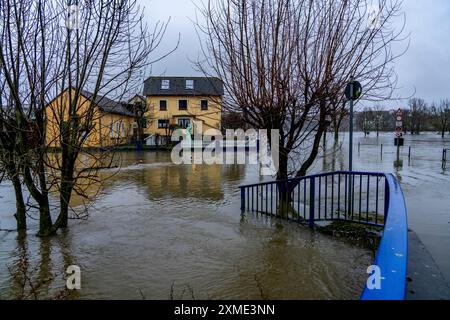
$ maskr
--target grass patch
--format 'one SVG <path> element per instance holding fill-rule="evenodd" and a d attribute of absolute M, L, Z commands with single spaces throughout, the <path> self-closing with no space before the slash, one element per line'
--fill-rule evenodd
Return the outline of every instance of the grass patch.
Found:
<path fill-rule="evenodd" d="M 327 235 L 338 238 L 341 238 L 351 242 L 351 243 L 356 245 L 360 245 L 371 250 L 375 254 L 378 249 L 381 240 L 382 234 L 382 228 L 373 226 L 364 225 L 356 223 L 349 221 L 336 221 L 324 226 L 317 226 L 316 230 Z"/>

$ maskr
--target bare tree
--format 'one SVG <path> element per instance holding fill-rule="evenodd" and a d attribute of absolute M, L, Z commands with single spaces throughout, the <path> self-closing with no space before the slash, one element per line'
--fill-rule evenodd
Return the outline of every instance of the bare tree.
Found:
<path fill-rule="evenodd" d="M 11 112 L 7 116 L 15 118 L 17 140 L 20 158 L 21 175 L 40 212 L 40 223 L 39 236 L 53 235 L 58 229 L 67 227 L 68 223 L 71 195 L 75 193 L 86 196 L 79 181 L 98 182 L 97 171 L 105 166 L 104 159 L 93 153 L 88 154 L 95 160 L 86 168 L 77 169 L 77 160 L 92 132 L 99 129 L 93 126 L 98 115 L 96 107 L 104 95 L 119 101 L 125 96 L 131 96 L 140 84 L 140 75 L 151 62 L 150 57 L 163 38 L 168 23 L 157 23 L 152 31 L 143 23 L 143 11 L 134 0 L 71 1 L 67 0 L 48 1 L 38 0 L 0 0 L 0 9 L 2 19 L 0 41 L 0 76 L 5 85 L 1 94 Z M 49 195 L 54 189 L 59 197 L 59 212 L 56 222 L 52 221 Z M 60 157 L 55 161 L 48 161 L 48 147 L 53 143 L 60 147 Z M 49 118 L 58 129 L 51 142 L 46 134 Z M 76 15 L 67 17 L 67 7 L 76 4 L 80 21 L 75 20 Z M 88 103 L 83 103 L 82 94 L 86 90 L 93 93 Z M 68 17 L 71 23 L 64 25 Z"/>
<path fill-rule="evenodd" d="M 445 138 L 445 133 L 450 130 L 450 100 L 446 99 L 447 100 L 442 100 L 439 105 L 440 106 L 433 105 L 431 108 L 433 127 L 440 132 L 443 139 Z"/>
<path fill-rule="evenodd" d="M 15 192 L 16 207 L 16 211 L 14 215 L 16 220 L 17 230 L 22 236 L 25 232 L 27 227 L 26 220 L 26 208 L 20 174 L 20 150 L 16 141 L 17 136 L 16 131 L 17 126 L 12 110 L 6 107 L 2 107 L 0 111 L 0 175 L 1 173 L 0 182 L 6 177 L 11 181 Z M 5 102 L 0 94 L 0 106 L 3 106 Z M 1 87 L 4 88 L 4 82 Z"/>
<path fill-rule="evenodd" d="M 367 19 L 371 1 L 310 0 L 233 0 L 219 1 L 210 0 L 199 9 L 207 22 L 203 24 L 197 23 L 200 37 L 206 40 L 203 49 L 205 60 L 197 64 L 204 73 L 216 75 L 223 79 L 228 98 L 224 107 L 231 110 L 241 112 L 246 123 L 255 128 L 276 129 L 280 131 L 280 166 L 277 179 L 285 179 L 289 176 L 304 176 L 317 157 L 322 136 L 327 127 L 327 117 L 332 113 L 334 100 L 340 101 L 347 83 L 353 75 L 365 85 L 365 100 L 378 100 L 390 98 L 395 88 L 396 79 L 392 64 L 398 56 L 391 51 L 392 44 L 403 39 L 401 35 L 403 29 L 395 30 L 391 24 L 400 15 L 401 2 L 385 0 L 376 1 L 380 10 L 374 22 Z"/>
<path fill-rule="evenodd" d="M 376 104 L 373 109 L 374 127 L 375 130 L 377 135 L 377 139 L 379 136 L 379 134 L 382 129 L 384 120 L 383 122 L 384 109 L 382 105 L 378 104 Z"/>
<path fill-rule="evenodd" d="M 424 99 L 418 98 L 413 98 L 409 100 L 409 108 L 408 117 L 409 127 L 411 134 L 420 134 L 424 129 L 425 124 L 427 119 L 427 108 L 428 108 L 427 104 Z"/>
<path fill-rule="evenodd" d="M 373 114 L 372 110 L 368 107 L 365 107 L 362 111 L 358 112 L 356 118 L 355 123 L 356 121 L 356 127 L 363 132 L 364 132 L 365 137 L 367 136 L 374 127 L 374 121 Z"/>

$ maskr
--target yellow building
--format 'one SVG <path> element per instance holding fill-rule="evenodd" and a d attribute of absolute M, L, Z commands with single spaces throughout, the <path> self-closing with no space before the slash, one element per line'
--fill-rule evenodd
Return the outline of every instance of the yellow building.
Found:
<path fill-rule="evenodd" d="M 86 139 L 83 148 L 103 148 L 121 145 L 129 143 L 130 137 L 133 132 L 133 125 L 135 121 L 135 115 L 128 109 L 126 104 L 120 103 L 103 96 L 98 96 L 93 103 L 94 107 L 93 121 L 91 129 L 80 133 L 81 135 L 86 134 Z M 56 98 L 47 106 L 46 111 L 47 122 L 46 125 L 46 135 L 47 145 L 53 148 L 59 148 L 61 144 L 60 128 L 63 122 L 68 120 L 68 110 L 70 103 L 69 90 L 66 90 Z M 91 106 L 93 99 L 93 94 L 86 91 L 82 91 L 76 105 L 76 109 L 80 119 L 80 123 L 84 123 L 83 119 L 87 116 L 87 111 Z M 74 95 L 74 90 L 72 90 L 72 100 Z"/>
<path fill-rule="evenodd" d="M 170 136 L 172 128 L 185 128 L 192 122 L 194 129 L 194 133 L 203 134 L 210 129 L 221 130 L 222 102 L 222 97 L 224 93 L 223 84 L 221 80 L 217 78 L 199 77 L 150 77 L 144 83 L 144 91 L 143 95 L 146 97 L 147 113 L 146 111 L 147 127 L 144 132 L 150 136 L 158 135 L 164 137 Z"/>

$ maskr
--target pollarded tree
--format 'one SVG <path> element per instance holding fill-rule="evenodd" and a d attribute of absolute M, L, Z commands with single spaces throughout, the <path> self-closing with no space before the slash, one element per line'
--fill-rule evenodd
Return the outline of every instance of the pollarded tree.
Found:
<path fill-rule="evenodd" d="M 402 28 L 396 30 L 392 25 L 401 13 L 401 2 L 394 0 L 375 1 L 377 12 L 372 21 L 368 17 L 374 1 L 358 0 L 354 1 L 336 0 L 271 0 L 209 0 L 200 10 L 206 23 L 197 23 L 200 39 L 204 40 L 203 52 L 206 59 L 197 65 L 206 74 L 217 76 L 223 79 L 227 95 L 224 108 L 241 113 L 245 122 L 255 128 L 280 130 L 279 153 L 280 164 L 277 179 L 305 175 L 317 157 L 322 136 L 328 125 L 327 118 L 333 111 L 333 103 L 342 99 L 344 89 L 352 75 L 364 84 L 365 100 L 389 100 L 395 88 L 396 78 L 393 68 L 395 59 L 404 52 L 395 55 L 391 49 L 393 43 L 402 40 Z"/>
<path fill-rule="evenodd" d="M 33 0 L 0 0 L 1 25 L 0 30 L 0 72 L 1 82 L 6 84 L 0 93 L 13 112 L 6 116 L 14 117 L 20 163 L 21 175 L 29 191 L 39 208 L 40 236 L 53 235 L 58 229 L 67 227 L 72 193 L 87 196 L 82 187 L 98 181 L 97 169 L 105 167 L 104 158 L 96 153 L 87 154 L 94 160 L 81 170 L 76 167 L 85 142 L 94 129 L 94 123 L 97 117 L 96 106 L 103 95 L 118 101 L 125 96 L 133 96 L 140 85 L 140 75 L 150 63 L 154 51 L 161 42 L 168 23 L 157 23 L 151 31 L 144 22 L 143 12 L 135 0 L 107 0 L 89 1 L 57 0 L 53 1 Z M 52 221 L 49 192 L 55 192 L 59 198 L 59 210 L 56 221 Z M 48 147 L 53 143 L 61 147 L 57 162 L 48 160 Z M 58 128 L 58 133 L 49 142 L 46 133 L 49 116 L 53 122 Z M 82 106 L 82 94 L 88 90 L 92 95 L 89 103 Z M 63 100 L 58 98 L 49 110 L 50 102 L 66 93 Z"/>

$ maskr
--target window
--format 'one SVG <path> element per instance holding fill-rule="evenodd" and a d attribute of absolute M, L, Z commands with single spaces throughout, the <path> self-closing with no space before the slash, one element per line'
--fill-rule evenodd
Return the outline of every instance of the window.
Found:
<path fill-rule="evenodd" d="M 186 80 L 186 89 L 191 90 L 195 89 L 194 88 L 194 80 Z"/>
<path fill-rule="evenodd" d="M 112 121 L 110 124 L 110 138 L 114 138 L 114 124 Z"/>
<path fill-rule="evenodd" d="M 158 127 L 159 129 L 168 128 L 169 126 L 169 120 L 163 119 L 159 119 L 158 122 Z"/>
<path fill-rule="evenodd" d="M 165 100 L 160 100 L 160 111 L 167 111 L 167 101 Z"/>
<path fill-rule="evenodd" d="M 208 110 L 208 100 L 201 100 L 201 110 Z"/>
<path fill-rule="evenodd" d="M 117 122 L 116 125 L 116 132 L 117 138 L 120 138 L 120 129 L 121 125 L 120 127 L 120 122 Z"/>
<path fill-rule="evenodd" d="M 122 121 L 122 137 L 125 138 L 126 136 L 126 131 L 125 122 Z"/>
<path fill-rule="evenodd" d="M 179 100 L 179 110 L 187 110 L 188 106 L 188 104 L 187 100 Z"/>
<path fill-rule="evenodd" d="M 179 119 L 178 120 L 178 126 L 184 129 L 185 129 L 189 126 L 190 122 L 190 119 L 186 118 L 181 118 Z"/>
<path fill-rule="evenodd" d="M 162 80 L 161 83 L 161 89 L 164 90 L 169 90 L 170 88 L 170 80 Z"/>

